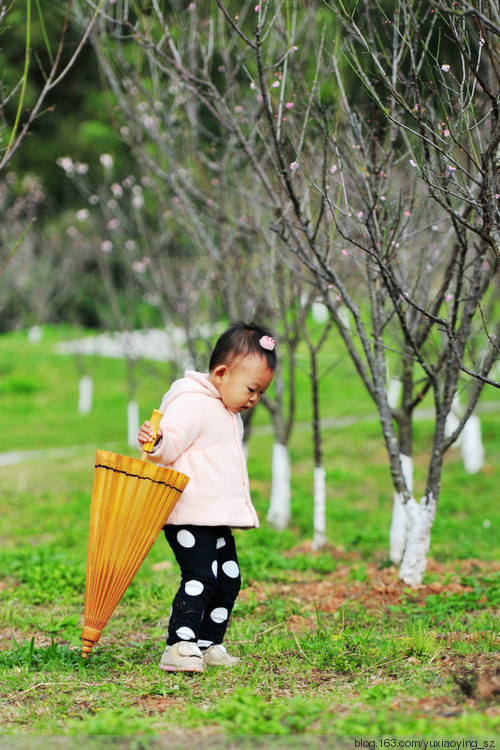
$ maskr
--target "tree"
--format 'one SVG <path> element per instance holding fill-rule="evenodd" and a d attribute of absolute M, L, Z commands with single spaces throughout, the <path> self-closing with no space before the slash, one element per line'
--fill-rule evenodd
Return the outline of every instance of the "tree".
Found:
<path fill-rule="evenodd" d="M 2 51 L 3 56 L 2 75 L 0 82 L 0 179 L 20 150 L 37 121 L 50 107 L 50 98 L 56 88 L 60 86 L 73 68 L 79 55 L 87 40 L 102 4 L 102 0 L 97 3 L 94 13 L 77 41 L 73 40 L 71 55 L 66 57 L 73 1 L 64 4 L 57 44 L 53 47 L 47 33 L 45 21 L 40 5 L 36 4 L 39 19 L 36 25 L 33 17 L 35 13 L 31 0 L 22 3 L 0 1 L 0 31 L 3 40 Z M 1 275 L 20 246 L 43 204 L 44 191 L 39 178 L 27 175 L 24 180 L 18 181 L 11 177 L 0 184 L 4 203 L 11 205 L 17 219 L 24 213 L 25 224 L 14 237 L 11 232 L 2 232 L 4 243 L 0 265 Z M 8 40 L 14 38 L 20 28 L 24 31 L 22 68 L 12 63 L 6 50 L 9 46 Z M 33 55 L 32 40 L 35 25 L 42 35 L 47 59 L 42 60 L 40 55 Z M 22 183 L 23 194 L 28 190 L 27 198 L 23 195 L 22 210 L 12 195 L 13 184 Z M 33 76 L 33 62 L 38 66 L 43 82 L 40 88 L 30 86 Z M 16 42 L 8 48 L 18 57 L 21 48 Z M 4 300 L 1 306 L 9 308 L 12 300 Z M 52 291 L 47 284 L 48 298 L 52 295 Z"/>
<path fill-rule="evenodd" d="M 431 5 L 400 0 L 387 11 L 384 3 L 355 4 L 353 10 L 341 2 L 299 4 L 293 0 L 238 7 L 218 1 L 219 14 L 211 13 L 205 3 L 190 6 L 191 57 L 180 56 L 177 45 L 184 32 L 175 2 L 164 16 L 156 5 L 144 15 L 132 3 L 130 16 L 118 4 L 113 15 L 101 14 L 109 39 L 118 30 L 135 44 L 155 76 L 166 75 L 177 98 L 184 99 L 194 132 L 212 142 L 230 141 L 238 167 L 234 189 L 242 192 L 251 186 L 253 204 L 267 205 L 270 231 L 281 241 L 283 256 L 294 268 L 299 260 L 304 278 L 317 285 L 359 374 L 378 411 L 395 497 L 391 557 L 401 563 L 400 576 L 407 583 L 418 586 L 424 573 L 431 529 L 440 495 L 444 456 L 471 416 L 485 385 L 499 386 L 489 374 L 498 353 L 496 338 L 500 333 L 496 287 L 499 247 L 498 178 L 500 131 L 498 112 L 498 20 L 494 1 Z M 431 397 L 436 416 L 423 497 L 418 503 L 413 496 L 412 444 L 415 408 Z M 402 382 L 401 401 L 396 408 L 388 400 L 388 373 L 396 373 Z M 465 406 L 453 434 L 446 433 L 447 420 L 458 392 Z M 185 176 L 177 169 L 164 177 L 185 188 Z M 452 48 L 455 57 L 442 58 Z"/>

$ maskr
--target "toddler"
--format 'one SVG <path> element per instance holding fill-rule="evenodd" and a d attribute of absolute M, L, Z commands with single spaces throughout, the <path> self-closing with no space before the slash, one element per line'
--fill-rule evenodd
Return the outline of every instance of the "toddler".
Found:
<path fill-rule="evenodd" d="M 240 590 L 241 578 L 232 528 L 254 528 L 260 525 L 250 497 L 246 463 L 242 448 L 243 425 L 240 413 L 255 406 L 272 381 L 276 365 L 275 342 L 267 330 L 255 324 L 233 323 L 219 338 L 211 355 L 208 375 L 188 370 L 183 378 L 175 381 L 164 397 L 160 409 L 163 414 L 150 460 L 185 474 L 191 478 L 163 529 L 180 568 L 181 583 L 173 601 L 166 647 L 160 662 L 160 668 L 169 671 L 203 671 L 204 666 L 232 666 L 240 660 L 226 652 L 223 641 L 233 606 Z M 147 421 L 139 428 L 138 441 L 140 446 L 154 438 L 151 423 Z"/>

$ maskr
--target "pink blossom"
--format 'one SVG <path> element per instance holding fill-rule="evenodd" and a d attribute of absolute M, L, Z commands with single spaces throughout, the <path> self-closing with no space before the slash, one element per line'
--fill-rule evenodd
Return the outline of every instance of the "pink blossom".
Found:
<path fill-rule="evenodd" d="M 260 5 L 256 5 L 254 8 L 254 11 L 258 13 L 260 10 Z"/>
<path fill-rule="evenodd" d="M 287 102 L 285 106 L 286 109 L 290 109 L 294 108 L 294 103 L 292 102 Z"/>
<path fill-rule="evenodd" d="M 403 213 L 405 217 L 407 217 L 411 216 L 411 212 L 408 210 L 404 210 Z"/>
<path fill-rule="evenodd" d="M 280 86 L 280 82 L 279 80 L 275 80 L 271 85 L 271 87 L 276 88 Z"/>
<path fill-rule="evenodd" d="M 330 168 L 330 170 L 329 170 L 331 174 L 335 174 L 338 169 L 338 168 L 334 163 Z"/>
<path fill-rule="evenodd" d="M 445 301 L 447 302 L 452 301 L 450 300 L 454 297 L 450 294 L 447 294 L 445 297 Z"/>
<path fill-rule="evenodd" d="M 289 164 L 291 172 L 292 171 L 296 171 L 300 166 L 299 162 L 295 161 Z"/>
<path fill-rule="evenodd" d="M 364 212 L 363 211 L 359 211 L 357 214 L 357 218 L 361 220 L 364 215 Z"/>
<path fill-rule="evenodd" d="M 441 70 L 445 72 L 448 72 L 450 69 L 450 65 L 448 64 L 444 64 L 441 66 Z"/>
<path fill-rule="evenodd" d="M 410 159 L 410 165 L 415 168 L 416 167 L 418 166 L 417 162 L 413 159 Z"/>
<path fill-rule="evenodd" d="M 342 252 L 343 255 L 347 257 L 349 254 L 348 250 L 344 248 L 343 248 L 341 252 Z"/>

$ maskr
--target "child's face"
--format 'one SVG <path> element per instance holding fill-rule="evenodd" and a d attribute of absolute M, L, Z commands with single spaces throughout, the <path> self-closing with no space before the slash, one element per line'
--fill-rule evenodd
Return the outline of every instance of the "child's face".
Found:
<path fill-rule="evenodd" d="M 254 355 L 248 356 L 229 365 L 218 365 L 209 375 L 209 380 L 217 389 L 225 406 L 233 413 L 238 413 L 249 409 L 256 405 L 269 386 L 274 376 L 274 371 L 270 370 L 264 357 Z"/>

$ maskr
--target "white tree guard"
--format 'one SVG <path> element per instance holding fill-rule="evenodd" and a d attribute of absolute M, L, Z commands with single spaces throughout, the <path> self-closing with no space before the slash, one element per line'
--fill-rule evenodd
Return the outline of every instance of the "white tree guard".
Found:
<path fill-rule="evenodd" d="M 348 308 L 343 305 L 338 308 L 338 316 L 344 328 L 350 331 L 351 327 L 350 322 L 350 317 Z"/>
<path fill-rule="evenodd" d="M 128 403 L 127 412 L 127 424 L 128 446 L 132 448 L 137 448 L 137 433 L 139 429 L 139 408 L 137 402 L 132 400 Z"/>
<path fill-rule="evenodd" d="M 92 408 L 93 396 L 93 382 L 92 377 L 88 375 L 85 375 L 81 377 L 79 384 L 79 392 L 78 409 L 79 413 L 86 414 L 90 412 Z"/>
<path fill-rule="evenodd" d="M 391 409 L 396 409 L 399 404 L 402 387 L 401 379 L 397 378 L 391 378 L 388 385 L 387 390 L 387 397 L 388 403 Z"/>
<path fill-rule="evenodd" d="M 391 525 L 389 537 L 390 548 L 389 555 L 391 561 L 395 564 L 400 564 L 403 556 L 406 545 L 410 523 L 410 517 L 407 511 L 404 503 L 402 494 L 395 492 L 393 499 L 393 509 Z M 413 461 L 411 456 L 400 454 L 400 458 L 402 469 L 408 491 L 413 493 Z"/>
<path fill-rule="evenodd" d="M 484 450 L 482 442 L 480 419 L 475 415 L 471 415 L 465 424 L 462 432 L 460 444 L 464 467 L 467 473 L 474 474 L 480 471 L 484 464 Z"/>
<path fill-rule="evenodd" d="M 420 585 L 425 571 L 430 544 L 430 534 L 435 516 L 437 504 L 436 500 L 430 495 L 427 502 L 424 496 L 419 503 L 412 497 L 406 506 L 410 519 L 410 525 L 407 542 L 399 572 L 400 579 L 409 586 L 416 587 Z"/>
<path fill-rule="evenodd" d="M 315 550 L 319 549 L 325 545 L 326 541 L 326 474 L 325 469 L 321 466 L 314 467 L 314 512 L 313 516 L 314 532 L 311 548 Z"/>
<path fill-rule="evenodd" d="M 273 447 L 272 464 L 272 484 L 270 505 L 267 517 L 269 524 L 278 530 L 284 530 L 288 525 L 290 521 L 291 489 L 291 470 L 288 450 L 285 445 L 278 443 L 274 443 Z"/>

